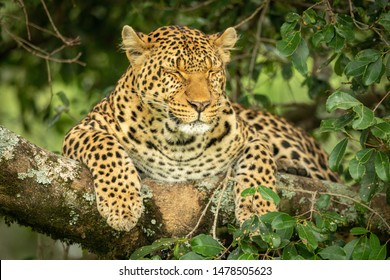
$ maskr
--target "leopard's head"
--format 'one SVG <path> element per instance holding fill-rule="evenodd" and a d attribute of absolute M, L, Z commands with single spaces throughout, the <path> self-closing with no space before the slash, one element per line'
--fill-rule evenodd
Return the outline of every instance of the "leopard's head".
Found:
<path fill-rule="evenodd" d="M 222 34 L 207 35 L 198 30 L 179 26 L 172 26 L 162 27 L 146 35 L 142 33 L 136 33 L 130 26 L 124 26 L 122 33 L 122 45 L 130 62 L 130 71 L 132 71 L 132 87 L 143 103 L 148 106 L 152 113 L 164 119 L 171 130 L 181 132 L 189 135 L 205 133 L 213 127 L 217 121 L 218 113 L 222 105 L 221 98 L 224 94 L 226 80 L 225 65 L 230 61 L 230 52 L 237 40 L 236 31 L 232 28 L 228 28 Z"/>

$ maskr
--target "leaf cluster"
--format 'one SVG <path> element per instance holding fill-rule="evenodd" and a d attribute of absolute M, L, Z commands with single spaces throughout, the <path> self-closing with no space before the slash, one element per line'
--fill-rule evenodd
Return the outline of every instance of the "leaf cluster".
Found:
<path fill-rule="evenodd" d="M 307 259 L 316 260 L 326 259 L 335 260 L 384 260 L 389 257 L 387 253 L 387 244 L 390 240 L 382 243 L 377 235 L 362 227 L 355 227 L 350 230 L 349 234 L 357 236 L 350 241 L 346 241 L 338 236 L 340 227 L 346 225 L 346 218 L 334 211 L 327 210 L 330 204 L 330 195 L 321 195 L 316 203 L 312 218 L 308 219 L 292 216 L 283 212 L 272 212 L 259 216 L 253 216 L 238 228 L 232 225 L 228 225 L 228 231 L 233 240 L 226 245 L 207 234 L 201 234 L 191 238 L 166 238 L 155 241 L 153 244 L 139 248 L 131 255 L 130 259 L 159 259 L 163 258 L 181 260 L 204 260 L 217 259 L 240 260 L 277 259 L 288 260 L 303 260 Z M 265 187 L 260 186 L 256 188 L 250 188 L 242 192 L 242 196 L 253 196 L 257 191 L 266 199 L 278 203 L 280 199 L 277 194 Z"/>

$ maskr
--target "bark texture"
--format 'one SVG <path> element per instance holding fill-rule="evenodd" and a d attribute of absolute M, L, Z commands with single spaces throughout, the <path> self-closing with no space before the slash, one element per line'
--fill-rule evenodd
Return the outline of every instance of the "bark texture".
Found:
<path fill-rule="evenodd" d="M 138 247 L 149 244 L 158 238 L 181 236 L 211 231 L 216 215 L 219 226 L 234 222 L 234 205 L 229 184 L 223 187 L 227 181 L 222 178 L 212 178 L 206 181 L 170 184 L 144 179 L 142 191 L 144 196 L 145 212 L 138 224 L 130 233 L 118 232 L 110 228 L 97 211 L 91 175 L 86 167 L 75 161 L 67 159 L 38 147 L 0 125 L 0 213 L 24 226 L 30 226 L 34 230 L 71 243 L 79 243 L 85 248 L 105 258 L 126 258 Z M 353 225 L 357 220 L 366 219 L 372 227 L 386 234 L 390 234 L 390 208 L 386 203 L 384 196 L 376 196 L 364 215 L 357 213 L 353 205 L 359 201 L 357 191 L 339 184 L 329 183 L 291 175 L 279 174 L 278 179 L 279 192 L 282 199 L 279 210 L 295 215 L 310 214 L 313 210 L 316 199 L 322 194 L 329 194 L 333 201 L 332 208 L 342 213 L 347 219 L 349 225 Z"/>

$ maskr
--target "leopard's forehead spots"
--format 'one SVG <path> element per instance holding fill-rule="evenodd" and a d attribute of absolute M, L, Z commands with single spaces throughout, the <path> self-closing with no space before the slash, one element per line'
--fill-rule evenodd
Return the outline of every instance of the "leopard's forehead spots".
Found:
<path fill-rule="evenodd" d="M 146 39 L 152 47 L 152 51 L 157 57 L 161 59 L 171 67 L 179 67 L 179 63 L 184 71 L 191 72 L 204 71 L 211 68 L 217 68 L 222 66 L 222 62 L 218 56 L 212 40 L 209 36 L 198 30 L 180 26 L 165 26 L 167 27 L 162 27 L 148 34 Z"/>

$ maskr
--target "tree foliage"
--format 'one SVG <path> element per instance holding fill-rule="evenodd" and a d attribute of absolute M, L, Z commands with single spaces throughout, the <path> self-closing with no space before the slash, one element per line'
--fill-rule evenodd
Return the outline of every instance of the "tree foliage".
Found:
<path fill-rule="evenodd" d="M 267 110 L 284 113 L 287 118 L 315 132 L 318 139 L 324 142 L 330 140 L 330 167 L 341 174 L 345 182 L 359 185 L 361 202 L 369 206 L 372 198 L 385 191 L 390 202 L 390 113 L 390 47 L 390 8 L 387 0 L 372 1 L 350 0 L 295 1 L 275 0 L 227 1 L 223 0 L 191 1 L 168 0 L 160 1 L 81 1 L 17 0 L 0 2 L 1 43 L 0 48 L 0 90 L 6 94 L 0 95 L 1 103 L 13 102 L 10 106 L 0 108 L 0 119 L 3 124 L 35 139 L 37 143 L 54 150 L 60 150 L 62 136 L 73 125 L 99 100 L 110 92 L 127 65 L 126 57 L 119 52 L 120 30 L 124 24 L 131 25 L 135 30 L 147 33 L 160 26 L 174 24 L 192 26 L 210 34 L 234 26 L 241 36 L 229 67 L 228 93 L 232 99 L 245 105 L 262 107 Z M 228 258 L 260 258 L 259 252 L 266 252 L 267 258 L 282 248 L 281 259 L 312 258 L 335 259 L 384 258 L 386 251 L 373 232 L 361 230 L 370 226 L 361 224 L 351 232 L 357 236 L 350 243 L 342 244 L 323 236 L 338 231 L 334 227 L 336 216 L 322 211 L 327 207 L 319 207 L 318 212 L 306 221 L 279 212 L 247 222 L 248 232 L 241 229 L 230 229 L 231 234 L 236 237 L 228 251 L 203 235 L 190 240 L 175 239 L 158 242 L 154 248 L 172 248 L 175 258 L 211 258 L 222 255 Z M 295 89 L 309 101 L 303 105 L 295 101 L 291 96 Z M 274 98 L 278 93 L 291 102 L 277 103 Z M 317 201 L 326 205 L 325 195 Z M 357 204 L 359 211 L 368 211 Z M 260 235 L 253 234 L 260 230 Z"/>

